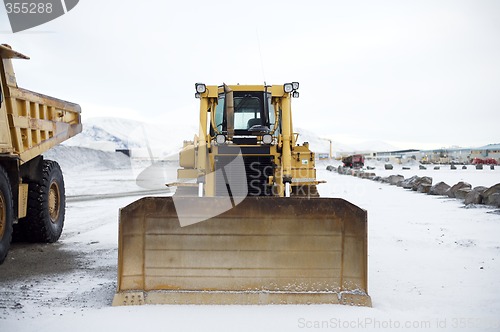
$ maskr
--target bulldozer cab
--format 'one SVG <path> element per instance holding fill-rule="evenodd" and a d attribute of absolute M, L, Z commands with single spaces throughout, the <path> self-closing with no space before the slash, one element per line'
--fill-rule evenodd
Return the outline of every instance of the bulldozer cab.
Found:
<path fill-rule="evenodd" d="M 234 123 L 235 136 L 256 136 L 257 133 L 268 133 L 276 127 L 274 109 L 271 103 L 271 96 L 269 92 L 243 91 L 233 92 L 234 115 L 233 119 Z M 228 98 L 227 93 L 220 93 L 218 97 L 217 106 L 215 110 L 215 115 L 216 128 L 211 128 L 211 133 L 214 134 L 215 130 L 222 133 L 227 133 L 228 122 L 227 110 L 225 100 Z"/>

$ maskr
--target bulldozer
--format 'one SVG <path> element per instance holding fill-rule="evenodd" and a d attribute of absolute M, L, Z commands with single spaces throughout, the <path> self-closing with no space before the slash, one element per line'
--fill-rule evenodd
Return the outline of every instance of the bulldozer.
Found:
<path fill-rule="evenodd" d="M 298 134 L 293 131 L 291 101 L 299 96 L 299 82 L 280 85 L 215 85 L 195 84 L 195 97 L 200 100 L 199 116 L 200 122 L 199 132 L 192 141 L 185 141 L 179 155 L 178 181 L 166 185 L 178 188 L 172 197 L 145 197 L 119 210 L 118 280 L 113 305 L 163 304 L 339 304 L 371 306 L 371 299 L 367 291 L 367 212 L 342 198 L 321 198 L 316 187 L 323 182 L 316 179 L 315 156 L 307 142 L 298 144 Z"/>

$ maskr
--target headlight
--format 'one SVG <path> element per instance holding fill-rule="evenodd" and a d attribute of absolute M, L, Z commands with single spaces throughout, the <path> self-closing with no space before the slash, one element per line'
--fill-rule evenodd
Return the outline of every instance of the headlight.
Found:
<path fill-rule="evenodd" d="M 298 90 L 299 88 L 299 83 L 297 82 L 292 82 L 293 91 L 294 90 Z"/>
<path fill-rule="evenodd" d="M 206 85 L 202 83 L 196 83 L 195 86 L 196 92 L 201 94 L 205 92 L 206 90 Z"/>
<path fill-rule="evenodd" d="M 299 98 L 299 92 L 297 91 L 293 91 L 292 96 L 294 98 Z"/>
<path fill-rule="evenodd" d="M 219 134 L 216 136 L 216 140 L 217 144 L 224 144 L 226 142 L 226 138 L 225 135 Z"/>
<path fill-rule="evenodd" d="M 284 91 L 285 93 L 289 93 L 293 91 L 293 87 L 292 83 L 288 83 L 284 84 Z"/>
<path fill-rule="evenodd" d="M 264 134 L 262 138 L 262 142 L 265 144 L 271 144 L 273 139 L 272 135 L 268 134 Z"/>

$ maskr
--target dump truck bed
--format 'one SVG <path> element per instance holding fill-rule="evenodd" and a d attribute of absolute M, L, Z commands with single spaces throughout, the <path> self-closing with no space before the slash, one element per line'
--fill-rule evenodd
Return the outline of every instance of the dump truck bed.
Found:
<path fill-rule="evenodd" d="M 135 202 L 120 210 L 119 239 L 118 288 L 112 305 L 153 303 L 158 304 L 274 304 L 333 303 L 371 306 L 371 301 L 367 293 L 367 212 L 342 199 L 330 198 L 318 198 L 314 199 L 267 197 L 247 197 L 238 205 L 226 211 L 227 198 L 213 197 L 148 197 Z M 184 227 L 180 226 L 179 215 L 186 215 L 185 211 L 176 211 L 185 207 L 190 207 L 190 214 L 196 219 L 205 216 L 212 216 L 216 210 L 222 213 L 207 220 Z"/>
<path fill-rule="evenodd" d="M 18 156 L 21 164 L 30 160 L 46 151 L 52 147 L 82 131 L 79 105 L 18 87 L 11 60 L 13 58 L 30 59 L 4 45 L 0 45 L 0 53 L 2 62 L 0 66 L 1 87 L 3 99 L 0 108 L 0 154 Z"/>

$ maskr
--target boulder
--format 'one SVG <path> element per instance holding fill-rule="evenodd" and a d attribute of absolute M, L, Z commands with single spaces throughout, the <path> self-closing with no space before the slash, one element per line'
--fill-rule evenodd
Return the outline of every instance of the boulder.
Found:
<path fill-rule="evenodd" d="M 428 193 L 428 194 L 433 195 L 442 195 L 442 196 L 446 195 L 446 193 L 450 188 L 450 186 L 444 182 L 440 182 L 431 187 Z"/>
<path fill-rule="evenodd" d="M 420 185 L 425 184 L 432 186 L 432 181 L 433 181 L 431 177 L 424 176 L 424 177 L 419 178 L 413 183 L 412 188 L 413 191 L 417 191 Z"/>
<path fill-rule="evenodd" d="M 466 170 L 467 168 L 466 164 L 465 166 L 464 164 L 462 167 L 463 170 Z"/>
<path fill-rule="evenodd" d="M 491 164 L 490 167 L 491 170 L 494 170 L 495 169 L 495 165 L 493 164 Z"/>
<path fill-rule="evenodd" d="M 373 179 L 375 177 L 375 173 L 368 172 L 364 172 L 362 173 L 361 173 L 360 177 L 362 178 L 369 179 Z"/>
<path fill-rule="evenodd" d="M 421 178 L 417 176 L 413 176 L 410 178 L 408 178 L 402 181 L 400 185 L 402 187 L 406 189 L 411 189 L 413 187 L 414 183 L 420 179 Z"/>
<path fill-rule="evenodd" d="M 426 170 L 427 168 L 425 166 L 421 165 L 419 165 L 419 169 L 422 170 Z"/>
<path fill-rule="evenodd" d="M 384 167 L 386 170 L 392 170 L 393 169 L 393 165 L 391 164 L 385 164 Z"/>
<path fill-rule="evenodd" d="M 375 176 L 374 178 L 373 176 L 373 181 L 381 182 L 379 181 L 381 181 L 381 177 L 379 176 Z"/>
<path fill-rule="evenodd" d="M 465 205 L 476 204 L 481 204 L 483 199 L 483 195 L 482 194 L 489 188 L 481 186 L 479 186 L 474 188 L 465 196 L 464 203 Z"/>
<path fill-rule="evenodd" d="M 388 178 L 388 183 L 391 185 L 397 185 L 399 181 L 400 182 L 404 180 L 404 176 L 400 175 L 390 175 Z"/>
<path fill-rule="evenodd" d="M 418 186 L 417 190 L 418 192 L 423 193 L 429 193 L 429 192 L 432 187 L 432 185 L 427 183 L 422 183 Z"/>
<path fill-rule="evenodd" d="M 367 170 L 373 170 L 376 168 L 372 166 L 367 166 Z"/>
<path fill-rule="evenodd" d="M 457 168 L 453 163 L 450 167 L 451 170 L 456 170 Z"/>
<path fill-rule="evenodd" d="M 409 170 L 412 168 L 405 166 L 401 168 L 404 170 Z"/>
<path fill-rule="evenodd" d="M 488 205 L 497 206 L 495 207 L 500 207 L 500 193 L 495 193 L 491 195 L 490 195 L 488 199 Z"/>
<path fill-rule="evenodd" d="M 472 191 L 470 188 L 464 188 L 457 190 L 455 193 L 455 198 L 464 200 L 467 195 Z"/>
<path fill-rule="evenodd" d="M 437 170 L 441 169 L 440 168 L 440 166 L 436 166 L 432 169 Z"/>
<path fill-rule="evenodd" d="M 471 189 L 471 185 L 468 183 L 461 181 L 460 182 L 451 187 L 446 193 L 447 196 L 451 198 L 455 198 L 456 196 L 456 192 L 461 189 L 463 189 L 465 188 L 470 190 Z"/>
<path fill-rule="evenodd" d="M 334 171 L 334 167 L 332 165 L 328 165 L 326 168 L 327 171 Z"/>
<path fill-rule="evenodd" d="M 490 205 L 499 206 L 498 203 L 498 195 L 500 195 L 500 183 L 498 183 L 483 192 L 482 197 L 483 195 L 483 204 Z M 493 195 L 498 194 L 497 197 Z"/>
<path fill-rule="evenodd" d="M 483 164 L 478 164 L 474 167 L 476 167 L 476 170 L 482 170 L 483 168 Z"/>

